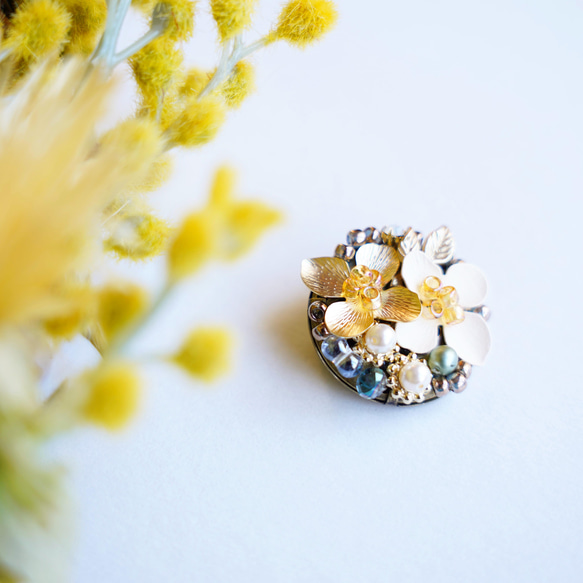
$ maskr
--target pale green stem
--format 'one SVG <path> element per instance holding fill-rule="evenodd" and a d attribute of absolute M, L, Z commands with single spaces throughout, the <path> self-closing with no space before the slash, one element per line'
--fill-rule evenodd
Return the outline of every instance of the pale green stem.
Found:
<path fill-rule="evenodd" d="M 200 93 L 198 99 L 202 98 L 209 94 L 227 79 L 229 78 L 238 62 L 267 45 L 269 41 L 268 36 L 264 37 L 249 45 L 243 47 L 240 35 L 235 38 L 233 49 L 231 51 L 231 42 L 229 41 L 225 44 L 219 65 L 210 81 Z"/>
<path fill-rule="evenodd" d="M 112 69 L 126 59 L 132 56 L 151 42 L 161 36 L 164 32 L 164 28 L 156 27 L 157 28 L 152 27 L 146 34 L 126 48 L 113 56 L 111 65 Z"/>

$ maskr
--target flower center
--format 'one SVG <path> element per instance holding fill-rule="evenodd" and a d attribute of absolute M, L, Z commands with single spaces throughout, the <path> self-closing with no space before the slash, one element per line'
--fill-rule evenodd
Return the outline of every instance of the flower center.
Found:
<path fill-rule="evenodd" d="M 344 282 L 342 296 L 356 303 L 361 309 L 368 310 L 376 310 L 380 308 L 382 304 L 381 294 L 382 290 L 381 274 L 377 271 L 369 268 L 363 265 L 358 265 L 351 270 L 350 275 Z"/>
<path fill-rule="evenodd" d="M 424 280 L 419 289 L 418 293 L 422 304 L 424 308 L 424 314 L 436 319 L 440 319 L 442 325 L 450 325 L 462 322 L 465 318 L 463 309 L 458 303 L 458 295 L 456 289 L 452 286 L 443 286 L 442 282 L 437 276 L 429 276 Z"/>

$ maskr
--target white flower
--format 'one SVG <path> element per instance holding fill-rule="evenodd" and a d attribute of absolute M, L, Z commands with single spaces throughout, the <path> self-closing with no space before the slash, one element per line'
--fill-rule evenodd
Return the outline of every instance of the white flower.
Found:
<path fill-rule="evenodd" d="M 444 275 L 442 268 L 431 260 L 424 252 L 416 250 L 406 255 L 403 261 L 401 273 L 407 287 L 419 295 L 423 305 L 422 315 L 413 322 L 399 322 L 396 327 L 397 342 L 401 346 L 417 353 L 428 353 L 438 344 L 438 328 L 442 325 L 445 343 L 453 348 L 462 360 L 478 365 L 483 363 L 489 351 L 491 342 L 488 327 L 485 321 L 480 315 L 467 310 L 482 304 L 487 292 L 487 285 L 485 277 L 477 267 L 463 262 L 452 265 Z"/>

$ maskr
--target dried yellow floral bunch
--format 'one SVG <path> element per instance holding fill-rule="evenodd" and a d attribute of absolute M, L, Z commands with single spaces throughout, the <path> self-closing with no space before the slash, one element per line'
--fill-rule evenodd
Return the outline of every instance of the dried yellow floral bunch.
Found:
<path fill-rule="evenodd" d="M 254 87 L 254 69 L 247 57 L 279 39 L 301 47 L 319 39 L 336 21 L 334 4 L 326 0 L 292 0 L 285 5 L 273 29 L 247 45 L 243 37 L 251 26 L 256 0 L 209 0 L 223 54 L 213 71 L 185 66 L 181 45 L 192 36 L 198 3 L 190 0 L 28 0 L 2 2 L 0 49 L 0 251 L 0 559 L 0 581 L 65 581 L 64 562 L 55 558 L 67 533 L 66 505 L 60 469 L 46 459 L 44 444 L 53 437 L 87 423 L 113 430 L 124 427 L 140 405 L 141 379 L 138 363 L 129 356 L 128 346 L 183 280 L 194 275 L 210 261 L 232 261 L 250 250 L 264 232 L 280 219 L 279 213 L 261 201 L 237 198 L 234 171 L 226 166 L 217 170 L 207 203 L 174 226 L 154 214 L 144 195 L 159 188 L 170 175 L 172 148 L 202 146 L 214 138 L 232 108 L 238 108 Z M 160 361 L 177 366 L 195 378 L 211 382 L 228 368 L 231 340 L 224 328 L 202 327 L 189 332 L 174 354 L 159 354 Z M 100 352 L 98 365 L 67 378 L 50 396 L 39 394 L 45 363 L 62 340 L 87 338 Z M 109 254 L 132 262 L 146 259 L 167 252 L 167 271 L 162 291 L 154 298 L 135 283 L 103 280 L 95 270 Z M 140 96 L 134 114 L 101 135 L 96 129 L 111 91 L 110 73 L 122 62 L 128 61 Z M 150 22 L 147 34 L 122 50 L 117 49 L 120 31 L 132 4 Z"/>

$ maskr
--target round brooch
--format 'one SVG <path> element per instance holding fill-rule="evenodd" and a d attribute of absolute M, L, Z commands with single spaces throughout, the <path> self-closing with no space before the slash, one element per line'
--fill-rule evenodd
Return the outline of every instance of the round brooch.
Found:
<path fill-rule="evenodd" d="M 363 398 L 391 405 L 411 405 L 427 402 L 452 392 L 458 393 L 465 390 L 473 365 L 483 365 L 490 348 L 490 336 L 487 323 L 490 311 L 483 303 L 487 290 L 487 280 L 478 268 L 454 257 L 454 240 L 449 228 L 442 226 L 425 236 L 411 228 L 404 230 L 396 228 L 353 230 L 348 233 L 347 243 L 336 246 L 334 257 L 322 257 L 303 260 L 300 275 L 309 289 L 308 320 L 314 345 L 323 362 L 335 377 Z"/>

